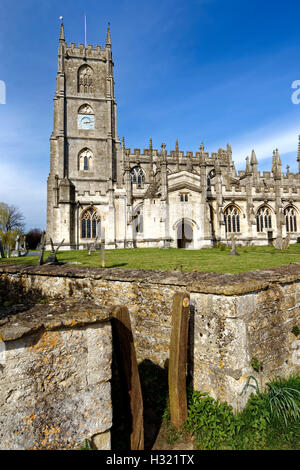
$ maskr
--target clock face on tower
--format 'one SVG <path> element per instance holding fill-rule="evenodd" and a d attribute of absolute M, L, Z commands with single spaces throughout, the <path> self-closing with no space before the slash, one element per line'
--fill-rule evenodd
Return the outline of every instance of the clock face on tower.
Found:
<path fill-rule="evenodd" d="M 78 128 L 81 129 L 86 130 L 90 130 L 94 129 L 94 115 L 83 114 L 79 114 L 81 115 L 78 115 Z"/>

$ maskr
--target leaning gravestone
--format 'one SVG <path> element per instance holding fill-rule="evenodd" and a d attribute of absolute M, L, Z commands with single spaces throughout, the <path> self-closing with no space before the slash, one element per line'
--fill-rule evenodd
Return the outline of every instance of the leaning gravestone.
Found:
<path fill-rule="evenodd" d="M 52 239 L 50 238 L 51 247 L 51 252 L 49 256 L 45 262 L 45 264 L 59 264 L 59 262 L 56 256 L 56 254 L 63 243 L 64 242 L 64 238 L 62 241 L 57 247 L 55 250 L 54 245 L 54 244 Z"/>

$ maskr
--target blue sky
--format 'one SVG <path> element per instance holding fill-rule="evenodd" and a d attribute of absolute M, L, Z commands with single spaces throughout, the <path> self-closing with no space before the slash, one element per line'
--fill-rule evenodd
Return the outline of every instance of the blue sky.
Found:
<path fill-rule="evenodd" d="M 184 1 L 170 0 L 118 0 L 103 2 L 91 0 L 87 3 L 75 0 L 30 0 L 21 2 L 1 0 L 0 25 L 0 79 L 6 84 L 6 104 L 0 104 L 0 200 L 18 206 L 25 215 L 27 228 L 46 228 L 46 182 L 49 170 L 49 142 L 53 121 L 53 98 L 55 90 L 59 28 L 59 16 L 64 16 L 66 42 L 84 43 L 84 11 L 87 15 L 87 43 L 105 45 L 107 22 L 111 23 L 112 47 L 114 61 L 115 89 L 118 108 L 118 132 L 120 137 L 125 136 L 126 147 L 146 149 L 151 136 L 156 149 L 165 141 L 169 150 L 174 149 L 177 137 L 181 150 L 197 151 L 203 139 L 207 151 L 212 152 L 230 142 L 237 168 L 244 169 L 245 158 L 255 148 L 261 171 L 270 169 L 273 149 L 279 148 L 284 170 L 288 163 L 291 171 L 297 171 L 296 155 L 300 125 L 300 106 L 292 103 L 292 82 L 300 79 L 300 30 L 299 25 L 300 3 L 295 0 L 188 0 Z"/>

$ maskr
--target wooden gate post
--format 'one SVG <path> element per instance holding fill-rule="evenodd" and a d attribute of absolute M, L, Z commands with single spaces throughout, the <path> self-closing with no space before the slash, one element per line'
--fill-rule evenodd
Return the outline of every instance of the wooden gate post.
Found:
<path fill-rule="evenodd" d="M 124 372 L 129 398 L 129 402 L 131 418 L 131 423 L 130 446 L 131 450 L 144 450 L 144 437 L 143 414 L 143 403 L 141 387 L 139 374 L 130 320 L 128 309 L 124 306 L 115 307 L 112 313 L 113 334 L 118 344 L 117 359 L 119 368 L 120 366 Z"/>
<path fill-rule="evenodd" d="M 169 366 L 168 374 L 169 392 L 170 410 L 171 422 L 177 431 L 181 430 L 187 417 L 187 405 L 186 382 L 187 356 L 188 330 L 189 316 L 190 308 L 189 310 L 190 298 L 189 293 L 176 293 L 174 296 L 172 310 L 172 326 L 170 343 Z"/>

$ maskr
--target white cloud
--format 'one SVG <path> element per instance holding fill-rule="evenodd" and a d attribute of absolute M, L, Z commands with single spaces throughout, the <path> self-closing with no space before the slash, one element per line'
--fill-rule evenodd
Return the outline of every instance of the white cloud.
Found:
<path fill-rule="evenodd" d="M 245 161 L 246 156 L 251 156 L 252 149 L 254 149 L 258 160 L 261 160 L 272 157 L 273 152 L 277 147 L 281 156 L 282 155 L 293 152 L 297 153 L 298 143 L 299 127 L 291 129 L 280 128 L 269 130 L 271 129 L 259 129 L 252 133 L 245 135 L 235 142 L 232 142 L 233 154 L 233 159 L 237 164 Z"/>

